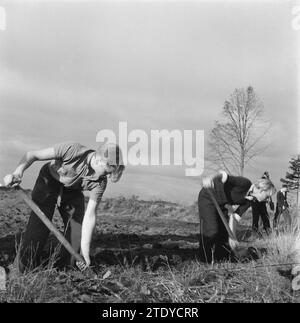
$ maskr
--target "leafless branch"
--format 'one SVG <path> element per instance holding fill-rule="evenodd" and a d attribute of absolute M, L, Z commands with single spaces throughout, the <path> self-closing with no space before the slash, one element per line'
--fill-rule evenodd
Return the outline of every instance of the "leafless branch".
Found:
<path fill-rule="evenodd" d="M 242 176 L 245 165 L 264 151 L 267 145 L 262 146 L 261 143 L 266 136 L 270 129 L 270 123 L 263 120 L 263 105 L 250 85 L 247 89 L 237 89 L 230 95 L 229 99 L 225 101 L 222 113 L 223 121 L 216 121 L 214 127 L 211 132 L 209 145 L 211 153 L 210 161 L 228 171 L 238 169 Z"/>

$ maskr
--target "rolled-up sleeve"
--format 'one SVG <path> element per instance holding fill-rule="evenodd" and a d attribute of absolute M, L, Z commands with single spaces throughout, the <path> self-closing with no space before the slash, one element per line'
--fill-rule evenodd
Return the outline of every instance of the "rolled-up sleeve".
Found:
<path fill-rule="evenodd" d="M 80 145 L 79 143 L 71 142 L 62 142 L 64 143 L 59 143 L 54 145 L 54 147 L 55 159 L 59 159 L 63 160 L 71 158 L 78 150 L 78 148 Z"/>

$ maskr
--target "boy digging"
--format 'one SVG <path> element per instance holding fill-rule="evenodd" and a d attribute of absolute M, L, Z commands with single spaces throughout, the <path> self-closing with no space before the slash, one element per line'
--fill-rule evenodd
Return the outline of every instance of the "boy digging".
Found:
<path fill-rule="evenodd" d="M 217 202 L 230 225 L 232 231 L 235 231 L 235 227 L 240 218 L 251 205 L 252 201 L 257 201 L 261 202 L 267 200 L 275 191 L 274 184 L 268 179 L 260 179 L 253 185 L 249 179 L 243 177 L 230 175 L 221 170 L 218 174 L 203 179 L 203 187 L 200 192 L 198 198 L 198 206 L 200 222 L 200 239 L 199 243 L 200 251 L 200 259 L 205 262 L 211 263 L 215 260 L 218 261 L 226 259 L 231 259 L 235 256 L 234 252 L 237 247 L 236 241 L 230 239 L 224 225 L 210 196 L 208 190 L 211 190 Z M 232 205 L 238 205 L 238 208 L 234 211 Z"/>
<path fill-rule="evenodd" d="M 107 176 L 115 183 L 121 178 L 124 168 L 121 151 L 116 144 L 102 144 L 95 150 L 90 149 L 78 143 L 67 142 L 65 143 L 57 144 L 52 147 L 36 151 L 30 151 L 25 154 L 14 172 L 5 176 L 4 181 L 7 186 L 11 186 L 20 184 L 25 170 L 35 161 L 48 161 L 41 169 L 32 192 L 32 199 L 51 221 L 57 204 L 57 206 L 64 223 L 65 236 L 76 252 L 80 251 L 85 263 L 81 262 L 75 263 L 82 271 L 90 265 L 90 246 L 93 232 L 96 222 L 96 209 L 107 186 Z M 40 265 L 40 256 L 49 234 L 49 230 L 37 216 L 32 211 L 22 241 L 18 263 L 20 272 Z M 66 249 L 62 248 L 57 266 L 61 268 L 74 265 L 75 259 L 69 255 Z M 89 198 L 86 209 L 85 208 L 83 191 L 89 192 Z"/>

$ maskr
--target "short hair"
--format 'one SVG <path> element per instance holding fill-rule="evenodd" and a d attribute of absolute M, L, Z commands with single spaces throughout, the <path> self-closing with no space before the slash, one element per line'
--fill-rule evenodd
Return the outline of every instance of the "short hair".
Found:
<path fill-rule="evenodd" d="M 275 186 L 270 179 L 262 178 L 255 183 L 255 185 L 256 187 L 264 191 L 272 191 L 272 195 L 273 194 L 277 191 L 276 190 Z"/>
<path fill-rule="evenodd" d="M 120 179 L 125 168 L 123 161 L 122 154 L 122 152 L 118 145 L 113 143 L 103 143 L 98 146 L 96 150 L 96 155 L 101 157 L 101 159 L 105 161 L 108 167 L 112 167 L 113 169 L 110 178 L 112 182 L 116 182 Z"/>

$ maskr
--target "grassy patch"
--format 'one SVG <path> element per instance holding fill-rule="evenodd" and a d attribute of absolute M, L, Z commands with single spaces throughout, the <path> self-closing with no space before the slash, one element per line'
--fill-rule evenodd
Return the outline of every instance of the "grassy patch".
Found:
<path fill-rule="evenodd" d="M 120 265 L 114 266 L 99 266 L 82 273 L 78 271 L 59 272 L 52 268 L 38 270 L 10 279 L 7 284 L 7 290 L 0 294 L 0 302 L 27 302 L 31 303 L 50 302 L 78 302 L 127 303 L 135 302 L 158 303 L 164 302 L 201 303 L 238 303 L 243 302 L 247 303 L 296 302 L 300 301 L 291 292 L 291 283 L 289 278 L 280 273 L 279 268 L 287 269 L 286 266 L 273 266 L 274 262 L 285 264 L 289 258 L 287 254 L 280 254 L 288 250 L 289 238 L 283 235 L 279 237 L 273 238 L 260 242 L 272 247 L 267 255 L 258 262 L 251 262 L 246 264 L 218 263 L 212 266 L 193 261 L 180 263 L 174 267 L 168 266 L 168 260 L 165 258 L 166 266 L 156 271 L 144 270 L 139 266 Z M 282 240 L 286 244 L 284 248 L 278 248 L 272 244 L 275 240 L 281 245 Z"/>
<path fill-rule="evenodd" d="M 300 263 L 300 234 L 297 213 L 293 213 L 294 224 L 292 229 L 283 229 L 270 235 L 254 239 L 248 239 L 247 235 L 251 233 L 251 211 L 242 218 L 240 240 L 252 241 L 252 244 L 267 251 L 257 262 L 239 263 L 216 263 L 212 266 L 204 264 L 190 258 L 184 260 L 173 253 L 172 258 L 158 254 L 149 257 L 145 266 L 133 261 L 120 261 L 113 264 L 99 262 L 92 268 L 82 273 L 77 270 L 57 271 L 50 262 L 46 268 L 39 268 L 21 275 L 10 276 L 7 282 L 6 291 L 0 291 L 0 302 L 49 303 L 84 303 L 130 303 L 134 302 L 155 303 L 242 303 L 267 303 L 300 302 L 300 297 L 291 291 L 291 271 L 293 263 Z M 95 247 L 109 251 L 109 260 L 115 252 L 124 253 L 134 247 L 143 252 L 146 245 L 150 248 L 155 243 L 169 240 L 183 241 L 186 245 L 197 242 L 198 224 L 196 205 L 186 207 L 178 204 L 161 201 L 142 201 L 135 197 L 128 199 L 121 198 L 104 200 L 99 210 L 99 220 L 95 240 Z M 15 240 L 3 237 L 3 257 L 9 255 Z M 16 206 L 12 205 L 6 217 L 11 219 L 13 214 L 18 216 L 28 211 L 18 203 L 19 213 L 15 210 Z M 162 265 L 155 268 L 151 264 L 156 262 L 156 256 Z M 106 254 L 100 250 L 100 260 Z M 9 263 L 4 258 L 3 264 Z"/>

